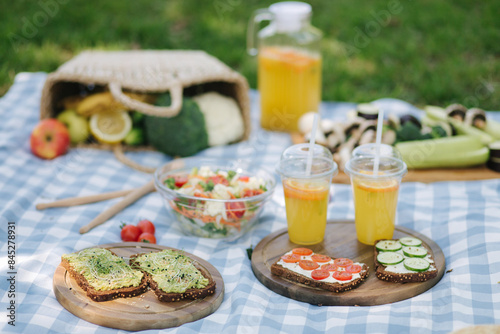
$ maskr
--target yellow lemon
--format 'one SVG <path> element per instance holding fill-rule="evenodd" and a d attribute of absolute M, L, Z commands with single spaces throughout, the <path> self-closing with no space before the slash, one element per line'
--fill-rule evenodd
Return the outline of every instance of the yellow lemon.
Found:
<path fill-rule="evenodd" d="M 120 142 L 125 138 L 132 128 L 132 119 L 126 111 L 110 111 L 108 112 L 100 112 L 92 115 L 89 124 L 92 135 L 99 141 L 104 143 L 113 144 Z"/>

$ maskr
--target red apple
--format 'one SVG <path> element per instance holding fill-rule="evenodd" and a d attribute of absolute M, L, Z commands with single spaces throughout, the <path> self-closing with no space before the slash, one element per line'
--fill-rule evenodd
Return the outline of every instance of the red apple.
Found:
<path fill-rule="evenodd" d="M 30 140 L 31 150 L 38 157 L 45 159 L 52 159 L 57 157 L 66 153 L 70 145 L 70 138 L 69 131 L 63 123 L 55 119 L 45 119 L 36 125 L 31 134 Z"/>

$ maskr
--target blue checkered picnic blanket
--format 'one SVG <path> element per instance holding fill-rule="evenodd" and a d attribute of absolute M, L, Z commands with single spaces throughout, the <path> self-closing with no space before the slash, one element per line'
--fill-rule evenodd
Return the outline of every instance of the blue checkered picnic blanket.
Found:
<path fill-rule="evenodd" d="M 245 250 L 272 232 L 286 227 L 282 189 L 279 184 L 271 202 L 267 204 L 259 224 L 243 237 L 232 243 L 186 236 L 168 222 L 167 210 L 157 194 L 148 195 L 118 214 L 108 222 L 81 236 L 78 230 L 117 200 L 69 208 L 58 208 L 36 211 L 35 204 L 62 198 L 87 195 L 141 186 L 150 179 L 150 175 L 132 170 L 116 160 L 111 152 L 91 149 L 73 149 L 67 155 L 51 161 L 40 160 L 30 153 L 28 136 L 39 118 L 39 104 L 41 91 L 46 75 L 42 73 L 22 73 L 17 75 L 14 85 L 0 101 L 0 201 L 1 251 L 0 272 L 2 285 L 0 332 L 5 333 L 108 333 L 125 332 L 98 326 L 75 317 L 58 303 L 52 289 L 52 277 L 62 254 L 101 244 L 120 242 L 119 227 L 121 221 L 134 222 L 146 217 L 156 223 L 158 243 L 185 250 L 210 262 L 221 273 L 225 283 L 225 296 L 219 310 L 200 320 L 162 331 L 180 333 L 307 333 L 318 332 L 353 333 L 445 333 L 471 325 L 500 323 L 500 180 L 466 182 L 402 183 L 398 209 L 398 224 L 417 231 L 434 240 L 444 252 L 448 269 L 453 269 L 432 289 L 413 298 L 391 304 L 369 307 L 320 307 L 286 298 L 269 290 L 255 278 Z M 233 158 L 250 158 L 273 169 L 283 149 L 292 144 L 289 135 L 260 130 L 258 123 L 259 112 L 256 92 L 251 90 L 253 131 L 250 140 L 234 145 L 207 149 L 197 155 Z M 7 222 L 16 222 L 16 327 L 8 325 L 8 287 Z M 333 184 L 334 196 L 328 212 L 328 219 L 354 219 L 354 210 L 350 185 Z M 331 103 L 322 104 L 322 113 L 332 118 L 342 118 L 354 103 Z M 416 108 L 400 100 L 383 99 L 375 102 L 387 111 L 420 112 Z M 131 153 L 133 158 L 151 166 L 159 166 L 170 159 L 157 152 Z"/>

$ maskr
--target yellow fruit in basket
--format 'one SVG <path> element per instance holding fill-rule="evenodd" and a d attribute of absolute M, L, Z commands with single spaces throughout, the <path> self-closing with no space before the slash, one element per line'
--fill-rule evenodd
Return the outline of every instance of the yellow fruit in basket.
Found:
<path fill-rule="evenodd" d="M 95 114 L 104 112 L 117 111 L 124 109 L 124 108 L 120 103 L 116 101 L 110 92 L 104 92 L 100 93 L 96 93 L 88 96 L 81 101 L 76 108 L 77 113 L 83 116 L 89 116 Z"/>
<path fill-rule="evenodd" d="M 103 143 L 113 144 L 121 142 L 125 138 L 132 128 L 132 119 L 126 111 L 111 111 L 109 112 L 101 112 L 92 115 L 90 119 L 90 130 L 93 136 L 99 141 Z"/>

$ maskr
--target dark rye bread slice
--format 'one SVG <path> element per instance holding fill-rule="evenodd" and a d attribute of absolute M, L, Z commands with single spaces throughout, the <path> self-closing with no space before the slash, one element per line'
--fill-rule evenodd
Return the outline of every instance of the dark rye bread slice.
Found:
<path fill-rule="evenodd" d="M 173 302 L 180 301 L 186 299 L 195 300 L 204 298 L 215 293 L 216 285 L 215 281 L 209 272 L 203 267 L 199 265 L 196 261 L 192 261 L 193 265 L 198 269 L 203 276 L 209 280 L 208 284 L 205 288 L 199 289 L 187 289 L 184 293 L 180 293 L 166 292 L 160 289 L 157 282 L 153 278 L 150 274 L 142 270 L 143 273 L 147 280 L 150 287 L 153 290 L 159 301 L 166 302 Z M 136 254 L 130 257 L 130 263 L 131 267 L 136 269 L 140 269 L 139 263 L 136 260 L 136 258 L 146 253 Z"/>
<path fill-rule="evenodd" d="M 284 267 L 278 264 L 279 260 L 271 266 L 271 273 L 273 274 L 292 281 L 309 286 L 322 289 L 333 292 L 337 293 L 351 290 L 359 286 L 363 281 L 369 274 L 369 267 L 365 264 L 362 265 L 362 269 L 360 273 L 360 277 L 346 283 L 336 283 L 325 282 L 320 280 L 316 280 L 295 272 Z"/>
<path fill-rule="evenodd" d="M 75 271 L 71 265 L 66 259 L 62 258 L 61 264 L 68 272 L 72 278 L 74 278 L 77 283 L 86 293 L 88 297 L 97 302 L 102 302 L 112 300 L 118 298 L 134 297 L 142 294 L 147 291 L 148 287 L 148 283 L 146 275 L 143 275 L 142 279 L 140 283 L 137 287 L 126 287 L 117 289 L 109 290 L 97 290 L 91 286 L 85 277 L 80 273 Z"/>
<path fill-rule="evenodd" d="M 390 282 L 402 283 L 423 282 L 433 278 L 437 276 L 438 271 L 434 262 L 434 269 L 423 272 L 403 273 L 397 273 L 391 272 L 386 270 L 386 266 L 378 262 L 377 257 L 379 252 L 374 245 L 374 257 L 375 273 L 376 277 L 382 280 Z M 430 255 L 430 258 L 434 261 L 430 248 L 422 243 L 421 247 L 423 247 L 427 250 Z M 398 240 L 396 239 L 382 239 L 385 240 Z M 382 240 L 377 240 L 375 244 Z"/>

